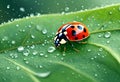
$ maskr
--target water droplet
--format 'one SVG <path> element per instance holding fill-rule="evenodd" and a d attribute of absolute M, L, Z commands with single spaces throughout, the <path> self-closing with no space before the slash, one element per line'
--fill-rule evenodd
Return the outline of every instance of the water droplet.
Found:
<path fill-rule="evenodd" d="M 10 5 L 7 5 L 7 9 L 11 8 L 10 7 Z"/>
<path fill-rule="evenodd" d="M 47 34 L 47 29 L 43 29 L 42 32 L 43 34 Z"/>
<path fill-rule="evenodd" d="M 13 58 L 17 58 L 19 56 L 15 53 L 10 53 L 10 57 Z"/>
<path fill-rule="evenodd" d="M 101 38 L 103 36 L 100 34 L 99 33 L 98 38 Z"/>
<path fill-rule="evenodd" d="M 35 75 L 39 77 L 44 78 L 48 77 L 51 73 L 49 70 L 48 72 L 40 73 L 36 73 Z"/>
<path fill-rule="evenodd" d="M 111 41 L 107 41 L 107 44 L 111 43 L 109 42 Z"/>
<path fill-rule="evenodd" d="M 99 51 L 103 51 L 103 48 L 99 48 Z"/>
<path fill-rule="evenodd" d="M 99 75 L 96 74 L 93 76 L 97 77 Z"/>
<path fill-rule="evenodd" d="M 42 64 L 41 66 L 40 64 L 39 68 L 43 68 Z"/>
<path fill-rule="evenodd" d="M 109 15 L 112 15 L 112 12 L 110 10 Z"/>
<path fill-rule="evenodd" d="M 32 44 L 31 49 L 34 49 L 35 47 L 35 45 L 33 45 Z"/>
<path fill-rule="evenodd" d="M 42 29 L 39 25 L 36 25 L 36 29 L 39 31 L 43 30 Z"/>
<path fill-rule="evenodd" d="M 61 15 L 64 15 L 65 13 L 66 12 L 62 12 Z"/>
<path fill-rule="evenodd" d="M 66 56 L 66 54 L 64 53 L 61 55 Z"/>
<path fill-rule="evenodd" d="M 8 37 L 6 36 L 5 35 L 2 39 L 2 41 L 4 41 L 8 40 Z"/>
<path fill-rule="evenodd" d="M 48 52 L 51 53 L 55 51 L 56 50 L 55 47 L 51 46 L 48 48 Z"/>
<path fill-rule="evenodd" d="M 20 70 L 20 67 L 18 66 L 15 68 L 18 70 Z"/>
<path fill-rule="evenodd" d="M 34 39 L 36 37 L 33 35 L 31 35 L 31 38 Z"/>
<path fill-rule="evenodd" d="M 92 51 L 90 50 L 92 49 L 88 49 L 88 52 Z"/>
<path fill-rule="evenodd" d="M 100 54 L 101 53 L 97 53 L 98 57 Z"/>
<path fill-rule="evenodd" d="M 40 56 L 43 56 L 44 55 L 42 51 L 40 54 Z"/>
<path fill-rule="evenodd" d="M 7 67 L 8 71 L 10 68 L 11 67 Z"/>
<path fill-rule="evenodd" d="M 25 61 L 26 64 L 30 63 L 28 62 L 30 61 Z"/>
<path fill-rule="evenodd" d="M 94 58 L 91 58 L 91 60 L 94 60 Z"/>
<path fill-rule="evenodd" d="M 23 54 L 24 56 L 28 56 L 30 52 L 27 48 L 26 50 L 24 50 Z"/>
<path fill-rule="evenodd" d="M 45 55 L 45 58 L 49 57 L 47 56 L 49 55 Z"/>
<path fill-rule="evenodd" d="M 106 32 L 104 35 L 105 38 L 110 38 L 111 36 L 111 32 Z"/>
<path fill-rule="evenodd" d="M 10 43 L 15 44 L 16 42 L 14 40 Z"/>
<path fill-rule="evenodd" d="M 65 11 L 69 11 L 69 7 L 65 7 Z"/>
<path fill-rule="evenodd" d="M 39 54 L 38 53 L 35 49 L 32 54 L 35 55 Z"/>
<path fill-rule="evenodd" d="M 20 10 L 21 12 L 25 12 L 25 8 L 21 7 Z"/>
<path fill-rule="evenodd" d="M 24 47 L 22 46 L 20 46 L 16 49 L 18 49 L 18 52 L 22 52 L 24 49 Z"/>
<path fill-rule="evenodd" d="M 19 27 L 19 24 L 16 24 L 16 27 Z"/>

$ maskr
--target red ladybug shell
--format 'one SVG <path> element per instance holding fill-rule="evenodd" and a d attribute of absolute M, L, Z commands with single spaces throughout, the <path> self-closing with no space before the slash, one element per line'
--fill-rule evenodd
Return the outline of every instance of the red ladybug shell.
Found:
<path fill-rule="evenodd" d="M 56 46 L 57 47 L 61 45 L 62 44 L 64 44 L 68 41 L 80 41 L 88 37 L 89 36 L 89 32 L 86 26 L 83 24 L 79 22 L 70 22 L 68 23 L 63 25 L 59 28 L 57 34 L 56 32 L 56 37 L 54 39 L 55 42 L 54 43 Z"/>
<path fill-rule="evenodd" d="M 58 32 L 61 32 L 62 29 L 64 29 L 66 27 L 66 32 L 67 32 L 66 36 L 69 41 L 79 41 L 82 40 L 86 38 L 89 36 L 89 32 L 86 26 L 83 24 L 79 22 L 69 22 L 69 23 L 63 25 L 59 28 Z M 80 28 L 77 27 L 80 26 Z M 67 27 L 67 25 L 69 26 Z M 82 27 L 82 28 L 81 27 Z M 81 28 L 81 29 L 80 28 Z"/>

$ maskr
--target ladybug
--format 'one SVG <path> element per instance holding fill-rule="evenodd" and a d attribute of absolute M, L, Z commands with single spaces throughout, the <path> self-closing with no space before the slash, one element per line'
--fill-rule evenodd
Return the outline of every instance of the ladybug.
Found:
<path fill-rule="evenodd" d="M 79 22 L 71 22 L 67 23 L 61 26 L 58 30 L 54 39 L 54 43 L 56 47 L 61 46 L 59 45 L 64 44 L 69 41 L 74 41 L 72 42 L 80 41 L 84 39 L 85 39 L 90 35 L 87 27 L 83 24 Z"/>

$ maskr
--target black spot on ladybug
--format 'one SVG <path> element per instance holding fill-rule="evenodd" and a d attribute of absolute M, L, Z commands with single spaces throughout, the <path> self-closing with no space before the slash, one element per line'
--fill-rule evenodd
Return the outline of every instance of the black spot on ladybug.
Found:
<path fill-rule="evenodd" d="M 84 27 L 84 32 L 86 32 L 86 29 Z"/>
<path fill-rule="evenodd" d="M 75 37 L 75 40 L 78 40 L 78 37 Z"/>
<path fill-rule="evenodd" d="M 83 38 L 85 38 L 85 35 L 83 35 Z"/>
<path fill-rule="evenodd" d="M 71 26 L 71 28 L 74 28 L 76 26 Z"/>
<path fill-rule="evenodd" d="M 75 36 L 76 35 L 76 31 L 74 30 L 72 30 L 72 36 Z"/>

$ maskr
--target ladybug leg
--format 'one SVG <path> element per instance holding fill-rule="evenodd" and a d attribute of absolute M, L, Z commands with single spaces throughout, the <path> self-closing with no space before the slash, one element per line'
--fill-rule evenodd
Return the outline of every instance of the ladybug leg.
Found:
<path fill-rule="evenodd" d="M 68 41 L 71 46 L 73 49 L 74 50 L 77 52 L 79 52 L 79 50 L 75 48 L 73 44 L 69 41 Z"/>

